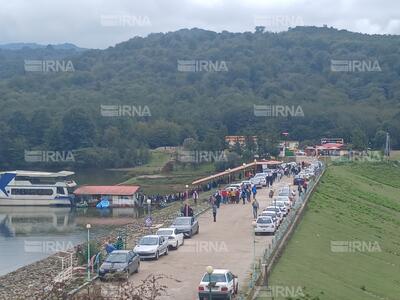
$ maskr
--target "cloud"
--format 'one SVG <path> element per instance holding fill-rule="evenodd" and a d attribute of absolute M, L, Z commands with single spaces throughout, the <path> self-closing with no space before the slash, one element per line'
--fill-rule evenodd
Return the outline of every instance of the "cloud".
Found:
<path fill-rule="evenodd" d="M 129 39 L 135 36 L 144 36 L 153 32 L 165 32 L 194 27 L 217 31 L 227 30 L 237 32 L 252 31 L 257 22 L 264 18 L 264 22 L 274 30 L 285 30 L 292 25 L 312 25 L 321 26 L 325 24 L 341 29 L 372 34 L 400 34 L 400 19 L 396 14 L 400 8 L 400 3 L 394 0 L 385 0 L 385 5 L 373 0 L 321 0 L 317 1 L 305 0 L 178 0 L 148 0 L 144 1 L 132 0 L 56 0 L 37 0 L 33 1 L 17 0 L 10 1 L 0 0 L 1 7 L 0 16 L 0 43 L 20 42 L 57 43 L 72 42 L 82 47 L 95 48 L 104 48 Z M 109 23 L 105 25 L 104 20 L 108 18 Z"/>

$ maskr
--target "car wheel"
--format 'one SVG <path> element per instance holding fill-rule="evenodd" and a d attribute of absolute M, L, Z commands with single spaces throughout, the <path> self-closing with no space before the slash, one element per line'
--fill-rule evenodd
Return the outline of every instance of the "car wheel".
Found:
<path fill-rule="evenodd" d="M 199 226 L 198 226 L 196 234 L 199 234 Z"/>
<path fill-rule="evenodd" d="M 159 252 L 157 250 L 155 258 L 157 261 L 159 258 Z"/>
<path fill-rule="evenodd" d="M 192 229 L 189 234 L 190 239 L 191 238 L 193 234 L 192 231 Z"/>
<path fill-rule="evenodd" d="M 169 254 L 169 250 L 168 247 L 167 247 L 164 254 L 167 256 Z"/>
<path fill-rule="evenodd" d="M 179 241 L 177 239 L 175 249 L 178 249 L 179 245 Z"/>

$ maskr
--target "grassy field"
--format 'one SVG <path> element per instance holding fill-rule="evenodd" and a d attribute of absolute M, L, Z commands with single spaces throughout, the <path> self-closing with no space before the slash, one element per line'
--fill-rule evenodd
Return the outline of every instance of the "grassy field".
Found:
<path fill-rule="evenodd" d="M 329 167 L 320 185 L 311 200 L 307 211 L 270 278 L 270 284 L 275 292 L 275 299 L 287 299 L 291 296 L 300 296 L 291 299 L 367 300 L 372 299 L 400 299 L 400 167 L 383 163 L 355 163 Z M 334 244 L 341 241 L 350 242 L 349 246 L 338 248 Z M 258 299 L 272 299 L 265 291 Z M 361 248 L 357 247 L 361 241 Z M 300 293 L 297 287 L 301 287 Z"/>
<path fill-rule="evenodd" d="M 173 171 L 166 173 L 160 172 L 164 166 L 171 158 L 171 154 L 161 151 L 151 151 L 151 158 L 148 164 L 138 167 L 130 169 L 128 175 L 131 178 L 122 183 L 125 184 L 140 185 L 146 194 L 166 194 L 185 191 L 185 186 L 186 184 L 190 185 L 195 179 L 208 176 L 215 173 L 214 165 L 210 163 L 206 164 L 200 164 L 195 167 L 189 166 L 189 165 L 184 168 L 183 166 L 175 166 Z"/>

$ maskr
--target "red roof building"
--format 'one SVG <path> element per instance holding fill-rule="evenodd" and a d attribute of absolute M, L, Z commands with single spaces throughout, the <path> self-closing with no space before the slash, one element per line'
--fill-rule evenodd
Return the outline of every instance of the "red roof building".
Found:
<path fill-rule="evenodd" d="M 100 201 L 102 197 L 107 197 L 110 202 L 110 206 L 113 207 L 136 206 L 135 205 L 138 201 L 138 191 L 140 190 L 140 186 L 117 185 L 113 186 L 82 186 L 76 189 L 74 193 L 81 201 L 85 201 L 91 204 L 96 204 Z"/>

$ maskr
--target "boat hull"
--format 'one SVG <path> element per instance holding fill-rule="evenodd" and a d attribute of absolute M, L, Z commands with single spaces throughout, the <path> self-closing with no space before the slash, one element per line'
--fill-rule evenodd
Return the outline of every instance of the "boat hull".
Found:
<path fill-rule="evenodd" d="M 0 197 L 0 206 L 71 206 L 71 200 L 66 198 L 60 199 L 26 199 L 6 198 Z"/>

